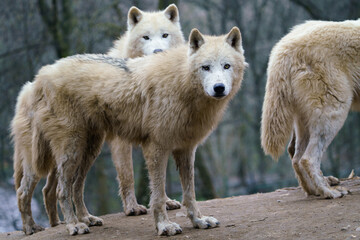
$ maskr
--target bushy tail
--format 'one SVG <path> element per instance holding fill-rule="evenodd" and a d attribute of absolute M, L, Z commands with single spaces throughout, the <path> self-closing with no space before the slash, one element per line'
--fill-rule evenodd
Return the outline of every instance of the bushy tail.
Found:
<path fill-rule="evenodd" d="M 27 97 L 32 85 L 29 81 L 23 87 L 18 97 L 16 106 L 15 115 L 11 122 L 11 128 L 10 137 L 13 143 L 14 147 L 14 151 L 13 162 L 14 171 L 13 178 L 14 176 L 15 191 L 20 187 L 23 176 L 23 162 L 25 161 L 22 153 L 21 152 L 26 147 L 22 144 L 30 139 L 26 139 L 26 134 L 31 130 L 27 128 L 28 124 L 28 119 L 24 115 L 24 107 L 27 103 Z M 19 139 L 25 138 L 23 141 Z"/>
<path fill-rule="evenodd" d="M 262 147 L 265 153 L 271 155 L 273 159 L 277 160 L 284 151 L 286 144 L 289 139 L 293 126 L 294 117 L 293 116 L 293 108 L 291 99 L 292 93 L 289 76 L 288 77 L 289 66 L 284 65 L 284 62 L 290 63 L 286 61 L 281 61 L 282 65 L 275 60 L 270 58 L 268 69 L 268 76 L 262 112 L 261 133 L 261 141 Z"/>
<path fill-rule="evenodd" d="M 31 167 L 32 171 L 33 171 L 40 176 L 46 175 L 53 166 L 53 162 L 49 161 L 51 153 L 47 143 L 42 137 L 42 135 L 37 132 L 34 125 L 31 122 L 31 117 L 34 87 L 32 83 L 28 82 L 23 87 L 17 99 L 17 103 L 14 117 L 11 123 L 11 137 L 14 144 L 14 173 L 15 187 L 16 191 L 20 187 L 22 176 L 23 178 L 24 165 Z"/>

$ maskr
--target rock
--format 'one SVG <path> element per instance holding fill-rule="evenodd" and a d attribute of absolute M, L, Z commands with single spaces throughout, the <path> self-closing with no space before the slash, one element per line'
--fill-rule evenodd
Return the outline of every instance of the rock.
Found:
<path fill-rule="evenodd" d="M 341 230 L 342 231 L 346 231 L 352 226 L 348 225 L 346 227 L 342 227 Z"/>
<path fill-rule="evenodd" d="M 178 212 L 177 214 L 176 212 L 176 217 L 186 217 L 186 214 L 183 212 Z"/>

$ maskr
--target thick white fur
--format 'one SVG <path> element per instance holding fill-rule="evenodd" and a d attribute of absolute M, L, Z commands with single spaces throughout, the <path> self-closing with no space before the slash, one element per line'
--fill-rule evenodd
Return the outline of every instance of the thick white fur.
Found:
<path fill-rule="evenodd" d="M 216 37 L 204 36 L 196 29 L 190 33 L 189 47 L 183 46 L 162 53 L 135 59 L 124 60 L 111 58 L 105 55 L 79 55 L 59 60 L 54 64 L 43 67 L 32 84 L 27 85 L 20 94 L 15 116 L 12 122 L 12 133 L 15 146 L 15 156 L 21 155 L 23 159 L 23 176 L 17 192 L 20 210 L 26 231 L 37 232 L 37 226 L 32 219 L 30 202 L 33 189 L 41 176 L 49 175 L 56 165 L 58 172 L 57 196 L 70 234 L 85 233 L 90 230 L 84 222 L 96 225 L 102 224 L 102 220 L 89 214 L 81 201 L 78 191 L 82 191 L 84 177 L 97 156 L 106 137 L 116 136 L 131 143 L 141 144 L 149 171 L 151 194 L 151 208 L 159 235 L 173 235 L 181 232 L 181 228 L 175 223 L 169 221 L 166 211 L 165 178 L 166 168 L 169 153 L 173 155 L 179 170 L 183 191 L 183 205 L 187 207 L 189 217 L 195 227 L 203 228 L 214 227 L 219 224 L 215 218 L 202 216 L 196 204 L 194 184 L 194 158 L 197 145 L 203 141 L 218 124 L 229 101 L 239 91 L 246 65 L 241 46 L 241 37 L 239 29 L 233 28 L 228 35 Z M 231 65 L 226 71 L 231 71 L 230 90 L 229 94 L 221 96 L 208 95 L 204 81 L 203 66 L 209 64 L 215 68 L 224 63 Z M 30 139 L 31 144 L 20 145 Z M 76 216 L 73 208 L 73 202 L 76 209 Z M 23 126 L 28 126 L 25 132 Z"/>
<path fill-rule="evenodd" d="M 125 35 L 114 43 L 114 47 L 107 53 L 113 57 L 119 57 L 123 58 L 144 56 L 144 48 L 165 50 L 183 44 L 184 40 L 179 21 L 179 14 L 176 5 L 170 4 L 164 11 L 152 12 L 144 12 L 134 7 L 130 8 L 128 15 L 128 30 Z M 132 148 L 131 144 L 117 137 L 109 137 L 106 138 L 110 145 L 112 154 L 112 159 L 117 170 L 120 189 L 119 193 L 123 201 L 124 211 L 126 215 L 137 215 L 147 213 L 146 207 L 138 204 L 135 195 L 134 184 L 133 167 L 131 154 Z M 46 185 L 43 189 L 44 202 L 51 226 L 57 226 L 60 222 L 57 211 L 56 190 L 57 181 L 56 169 L 50 171 L 46 168 L 45 172 L 50 172 Z M 79 208 L 78 218 L 89 226 L 102 224 L 102 220 L 90 215 L 87 210 L 83 200 L 83 186 L 86 175 L 82 175 L 75 188 L 77 193 L 73 197 L 78 198 Z M 27 99 L 31 92 L 32 84 L 25 85 L 18 100 L 19 110 L 17 116 L 22 119 L 21 124 L 18 122 L 17 129 L 22 129 L 23 132 L 28 131 L 30 121 L 28 112 L 30 111 Z M 23 174 L 23 161 L 24 157 L 19 154 L 15 153 L 14 158 L 14 167 L 15 189 L 18 190 Z M 154 44 L 142 44 L 143 36 L 149 34 L 152 36 L 162 36 L 165 32 L 169 36 Z M 28 222 L 28 226 L 23 228 L 26 234 L 31 234 L 44 228 Z M 180 208 L 181 204 L 176 200 L 172 200 L 167 197 L 167 209 L 175 209 Z M 31 140 L 23 142 L 19 147 L 15 146 L 15 149 L 21 149 L 24 143 L 29 144 Z M 93 162 L 83 162 L 90 165 L 83 168 L 90 168 Z M 86 174 L 84 170 L 77 174 Z M 133 22 L 136 17 L 137 21 Z M 153 54 L 152 51 L 147 53 Z"/>
<path fill-rule="evenodd" d="M 351 107 L 355 110 L 359 110 L 360 48 L 360 20 L 339 22 L 310 21 L 297 26 L 288 34 L 280 40 L 272 50 L 268 67 L 268 77 L 262 115 L 261 140 L 264 151 L 276 159 L 282 154 L 286 143 L 292 133 L 292 139 L 288 149 L 297 178 L 304 191 L 310 195 L 319 195 L 329 198 L 335 198 L 343 196 L 347 191 L 340 188 L 330 188 L 329 183 L 337 182 L 336 178 L 329 178 L 323 177 L 320 167 L 322 156 L 337 133 L 341 129 Z"/>
<path fill-rule="evenodd" d="M 150 12 L 142 11 L 135 7 L 130 8 L 128 14 L 128 27 L 126 33 L 115 42 L 114 45 L 107 54 L 113 57 L 122 58 L 134 58 L 154 54 L 154 50 L 160 50 L 164 51 L 171 48 L 184 44 L 185 41 L 181 30 L 179 12 L 175 4 L 171 4 L 164 11 Z M 107 137 L 106 141 L 109 143 L 112 155 L 112 159 L 117 171 L 117 176 L 120 187 L 119 192 L 123 202 L 124 211 L 126 215 L 137 215 L 147 213 L 146 207 L 137 203 L 134 187 L 134 181 L 132 157 L 132 148 L 131 144 L 117 137 Z M 168 210 L 177 209 L 181 207 L 180 203 L 167 197 L 166 205 Z M 145 41 L 144 36 L 147 36 L 149 39 Z M 163 37 L 166 33 L 166 38 Z"/>

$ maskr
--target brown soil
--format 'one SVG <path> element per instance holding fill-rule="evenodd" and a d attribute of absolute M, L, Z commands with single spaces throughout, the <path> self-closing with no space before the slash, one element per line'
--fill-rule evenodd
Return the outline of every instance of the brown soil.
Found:
<path fill-rule="evenodd" d="M 216 217 L 221 223 L 220 227 L 206 230 L 194 229 L 189 221 L 185 216 L 185 208 L 169 212 L 170 220 L 179 223 L 183 230 L 182 234 L 170 237 L 157 237 L 155 230 L 153 220 L 150 215 L 127 217 L 123 213 L 103 215 L 105 225 L 100 227 L 92 227 L 89 234 L 73 236 L 68 235 L 64 224 L 26 237 L 22 232 L 0 233 L 0 239 L 18 240 L 45 239 L 69 239 L 73 240 L 84 239 L 165 239 L 195 239 L 199 240 L 222 239 L 349 239 L 360 239 L 360 228 L 356 231 L 360 224 L 360 179 L 356 176 L 353 180 L 342 180 L 341 185 L 349 189 L 351 194 L 339 199 L 324 199 L 317 197 L 306 197 L 300 188 L 288 188 L 269 193 L 210 200 L 199 203 L 202 213 Z"/>

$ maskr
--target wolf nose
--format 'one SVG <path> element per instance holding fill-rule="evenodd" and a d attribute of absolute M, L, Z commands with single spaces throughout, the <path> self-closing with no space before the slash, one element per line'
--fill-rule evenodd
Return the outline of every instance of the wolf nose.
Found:
<path fill-rule="evenodd" d="M 223 94 L 225 90 L 225 85 L 222 83 L 216 83 L 213 88 L 216 94 Z"/>
<path fill-rule="evenodd" d="M 156 53 L 154 54 L 164 51 L 162 49 L 156 49 L 152 52 L 154 53 Z"/>

